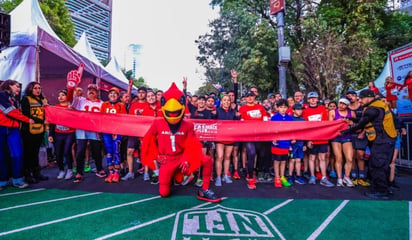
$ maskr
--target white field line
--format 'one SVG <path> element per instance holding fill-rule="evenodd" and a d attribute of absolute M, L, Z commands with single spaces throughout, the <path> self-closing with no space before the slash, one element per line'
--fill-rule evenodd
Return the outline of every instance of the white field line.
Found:
<path fill-rule="evenodd" d="M 285 201 L 264 212 L 264 213 L 262 214 L 267 215 L 273 212 L 286 205 L 292 201 L 293 201 L 293 199 L 289 199 Z M 276 226 L 272 224 L 272 226 L 273 228 L 281 239 L 284 240 L 286 239 Z"/>
<path fill-rule="evenodd" d="M 45 190 L 44 188 L 38 188 L 40 189 L 36 189 L 24 191 L 16 192 L 12 193 L 0 194 L 0 197 L 14 195 L 27 193 L 34 192 L 38 191 Z"/>
<path fill-rule="evenodd" d="M 152 224 L 165 220 L 172 217 L 176 215 L 176 213 L 173 213 L 168 215 L 149 221 L 129 228 L 127 228 L 101 237 L 94 239 L 97 240 L 101 240 L 106 239 L 123 234 L 146 226 Z M 210 204 L 212 203 L 208 202 L 206 203 L 205 203 L 192 207 L 192 209 L 199 208 Z M 222 200 L 226 199 L 228 198 L 222 198 Z"/>
<path fill-rule="evenodd" d="M 95 193 L 91 193 L 79 195 L 67 197 L 55 199 L 43 201 L 30 203 L 26 204 L 18 205 L 10 207 L 0 209 L 0 212 L 9 210 L 19 208 L 25 207 L 38 205 L 43 204 L 60 201 L 72 199 L 89 196 L 90 196 L 103 193 L 101 192 L 93 192 Z"/>
<path fill-rule="evenodd" d="M 329 224 L 336 216 L 345 206 L 349 201 L 350 200 L 344 200 L 328 217 L 307 239 L 309 240 L 313 240 L 316 239 Z"/>
<path fill-rule="evenodd" d="M 412 240 L 412 201 L 409 201 L 409 239 Z"/>
<path fill-rule="evenodd" d="M 8 231 L 4 232 L 0 232 L 0 236 L 2 236 L 10 234 L 27 230 L 36 228 L 53 224 L 81 217 L 110 210 L 122 207 L 139 203 L 156 199 L 160 198 L 160 196 L 156 196 L 154 197 L 148 198 L 131 202 L 126 203 L 117 205 L 110 207 L 105 208 L 79 214 L 68 217 L 55 220 L 38 224 L 33 225 L 21 228 Z"/>

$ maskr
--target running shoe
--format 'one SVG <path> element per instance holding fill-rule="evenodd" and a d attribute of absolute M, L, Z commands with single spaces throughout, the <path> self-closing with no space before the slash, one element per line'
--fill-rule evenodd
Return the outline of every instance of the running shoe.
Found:
<path fill-rule="evenodd" d="M 159 184 L 159 178 L 158 180 L 159 177 L 155 174 L 153 174 L 151 180 L 151 184 L 155 185 Z"/>
<path fill-rule="evenodd" d="M 286 187 L 290 187 L 291 185 L 288 181 L 285 176 L 283 176 L 280 178 L 282 185 L 282 186 Z"/>
<path fill-rule="evenodd" d="M 329 181 L 326 177 L 325 177 L 321 179 L 320 184 L 321 185 L 327 187 L 334 187 L 335 185 Z"/>
<path fill-rule="evenodd" d="M 189 184 L 194 178 L 194 174 L 192 174 L 188 176 L 184 176 L 184 178 L 182 182 L 181 181 L 181 185 L 185 186 Z"/>
<path fill-rule="evenodd" d="M 203 183 L 203 180 L 200 178 L 198 178 L 195 183 L 194 185 L 197 187 L 200 187 L 198 188 L 202 187 Z"/>
<path fill-rule="evenodd" d="M 370 185 L 370 184 L 367 180 L 363 179 L 359 178 L 361 179 L 358 179 L 357 184 L 363 187 L 369 187 Z"/>
<path fill-rule="evenodd" d="M 295 179 L 295 183 L 302 185 L 306 184 L 306 183 L 303 177 L 299 176 L 298 175 Z"/>
<path fill-rule="evenodd" d="M 144 174 L 144 167 L 143 167 L 139 169 L 138 168 L 137 173 L 141 175 Z"/>
<path fill-rule="evenodd" d="M 239 180 L 240 179 L 240 175 L 239 175 L 238 171 L 236 171 L 233 173 L 233 177 L 235 180 Z"/>
<path fill-rule="evenodd" d="M 247 186 L 248 188 L 253 190 L 256 189 L 255 181 L 252 177 L 252 179 L 247 180 Z"/>
<path fill-rule="evenodd" d="M 287 179 L 287 180 L 290 184 L 291 186 L 293 184 L 294 180 L 295 179 L 291 176 L 290 175 Z"/>
<path fill-rule="evenodd" d="M 107 175 L 105 171 L 103 170 L 102 170 L 98 172 L 97 171 L 96 176 L 98 176 L 100 178 L 105 178 Z"/>
<path fill-rule="evenodd" d="M 73 165 L 73 170 L 72 171 L 75 175 L 77 173 L 77 169 L 76 165 Z"/>
<path fill-rule="evenodd" d="M 222 179 L 222 181 L 228 183 L 229 184 L 233 182 L 229 175 L 224 175 Z"/>
<path fill-rule="evenodd" d="M 73 183 L 81 183 L 83 179 L 83 176 L 80 174 L 76 174 L 75 179 L 74 177 Z"/>
<path fill-rule="evenodd" d="M 265 173 L 264 176 L 265 182 L 269 183 L 273 182 L 273 178 L 270 173 Z"/>
<path fill-rule="evenodd" d="M 358 179 L 356 178 L 352 178 L 351 180 L 354 185 L 357 186 L 358 184 Z"/>
<path fill-rule="evenodd" d="M 22 181 L 21 182 L 13 184 L 13 188 L 14 187 L 21 189 L 28 188 L 29 186 L 29 184 L 25 183 L 27 182 Z"/>
<path fill-rule="evenodd" d="M 228 173 L 227 171 L 227 176 L 231 177 L 231 175 L 230 170 Z"/>
<path fill-rule="evenodd" d="M 315 176 L 311 176 L 309 180 L 308 184 L 312 184 L 312 185 L 316 184 L 316 177 Z"/>
<path fill-rule="evenodd" d="M 315 177 L 316 175 L 317 180 L 321 180 L 322 178 L 322 174 L 320 172 L 316 172 Z"/>
<path fill-rule="evenodd" d="M 253 180 L 255 184 L 259 182 L 257 178 L 256 180 L 256 177 L 254 177 L 250 179 L 249 180 L 249 176 L 247 173 L 246 180 L 248 180 L 246 181 Z"/>
<path fill-rule="evenodd" d="M 57 177 L 58 180 L 60 180 L 64 178 L 65 174 L 65 172 L 63 171 L 59 171 L 59 173 Z"/>
<path fill-rule="evenodd" d="M 344 186 L 343 183 L 342 179 L 337 179 L 337 181 L 336 186 L 339 187 L 343 187 Z"/>
<path fill-rule="evenodd" d="M 149 173 L 144 173 L 144 175 L 143 180 L 146 181 L 150 181 L 150 178 Z"/>
<path fill-rule="evenodd" d="M 112 182 L 114 183 L 118 183 L 120 179 L 120 176 L 118 171 L 115 171 L 113 175 Z"/>
<path fill-rule="evenodd" d="M 130 172 L 128 172 L 125 176 L 121 178 L 122 181 L 133 180 L 135 177 L 134 173 Z"/>
<path fill-rule="evenodd" d="M 215 193 L 211 190 L 210 189 L 206 190 L 199 190 L 198 193 L 197 198 L 201 200 L 211 202 L 216 203 L 221 201 L 221 198 L 217 197 Z"/>
<path fill-rule="evenodd" d="M 111 183 L 113 180 L 114 176 L 114 172 L 112 171 L 110 171 L 109 175 L 105 178 L 105 182 L 107 183 Z"/>
<path fill-rule="evenodd" d="M 330 178 L 337 178 L 337 176 L 336 172 L 332 170 L 329 175 Z"/>
<path fill-rule="evenodd" d="M 354 187 L 354 185 L 350 179 L 349 177 L 344 177 L 343 179 L 343 183 L 344 183 L 346 187 L 350 187 L 350 188 Z"/>
<path fill-rule="evenodd" d="M 217 178 L 216 176 L 215 182 L 215 186 L 219 186 L 218 187 L 222 186 L 222 180 L 220 176 L 218 176 Z"/>
<path fill-rule="evenodd" d="M 265 182 L 264 175 L 264 173 L 262 172 L 260 172 L 259 171 L 258 176 L 257 178 L 259 182 Z"/>
<path fill-rule="evenodd" d="M 276 177 L 274 182 L 274 186 L 277 188 L 281 188 L 282 186 L 281 178 L 278 178 Z"/>
<path fill-rule="evenodd" d="M 86 163 L 84 168 L 84 172 L 87 173 L 91 171 L 91 165 L 90 167 L 89 163 Z"/>
<path fill-rule="evenodd" d="M 70 169 L 68 169 L 65 176 L 65 180 L 70 180 L 73 176 L 73 171 Z"/>

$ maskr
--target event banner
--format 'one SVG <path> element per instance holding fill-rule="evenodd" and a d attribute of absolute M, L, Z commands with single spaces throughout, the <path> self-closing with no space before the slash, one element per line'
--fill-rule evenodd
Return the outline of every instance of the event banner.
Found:
<path fill-rule="evenodd" d="M 395 82 L 402 85 L 405 85 L 405 78 L 408 72 L 412 70 L 412 46 L 410 46 L 397 51 L 396 50 L 389 55 L 390 57 L 392 76 Z M 395 93 L 398 97 L 397 106 L 398 114 L 401 116 L 412 116 L 412 100 L 408 97 L 412 95 L 412 93 L 408 93 L 408 87 L 405 86 L 399 91 Z"/>
<path fill-rule="evenodd" d="M 243 121 L 206 120 L 192 119 L 186 120 L 193 122 L 195 132 L 200 140 L 215 141 L 261 141 L 284 140 L 322 140 L 331 139 L 337 136 L 340 131 L 347 128 L 347 124 L 342 121 L 334 121 L 312 122 L 309 123 L 304 121 L 279 122 Z M 87 112 L 49 106 L 45 107 L 46 114 L 46 118 L 49 123 L 62 125 L 74 128 L 106 133 L 143 137 L 151 125 L 154 121 L 154 117 L 150 117 L 122 114 L 111 114 Z"/>

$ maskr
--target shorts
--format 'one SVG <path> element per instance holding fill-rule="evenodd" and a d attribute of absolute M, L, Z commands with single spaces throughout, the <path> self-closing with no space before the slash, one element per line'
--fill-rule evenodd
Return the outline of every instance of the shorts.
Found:
<path fill-rule="evenodd" d="M 302 145 L 292 145 L 292 157 L 290 158 L 295 159 L 303 159 L 304 156 L 303 147 Z"/>
<path fill-rule="evenodd" d="M 353 134 L 355 135 L 352 135 L 352 144 L 354 149 L 357 150 L 365 150 L 368 145 L 368 140 L 366 136 L 362 139 L 359 139 L 357 134 Z"/>
<path fill-rule="evenodd" d="M 316 144 L 311 146 L 313 147 L 311 149 L 310 147 L 308 153 L 311 155 L 316 155 L 320 153 L 327 153 L 329 150 L 329 144 Z"/>
<path fill-rule="evenodd" d="M 140 141 L 138 137 L 133 136 L 129 136 L 128 139 L 127 144 L 127 148 L 130 149 L 139 149 L 140 145 Z"/>
<path fill-rule="evenodd" d="M 234 142 L 233 145 L 235 147 L 240 147 L 241 146 L 241 142 Z"/>
<path fill-rule="evenodd" d="M 289 158 L 290 157 L 286 154 L 282 155 L 272 154 L 272 161 L 287 161 Z"/>
<path fill-rule="evenodd" d="M 212 149 L 212 150 L 216 149 L 215 142 L 211 141 L 202 141 L 202 146 L 203 148 Z"/>
<path fill-rule="evenodd" d="M 398 135 L 395 142 L 395 149 L 400 149 L 401 147 L 401 139 L 400 135 Z"/>
<path fill-rule="evenodd" d="M 335 138 L 331 140 L 331 142 L 335 142 L 343 144 L 349 142 L 351 142 L 351 139 L 345 138 Z"/>

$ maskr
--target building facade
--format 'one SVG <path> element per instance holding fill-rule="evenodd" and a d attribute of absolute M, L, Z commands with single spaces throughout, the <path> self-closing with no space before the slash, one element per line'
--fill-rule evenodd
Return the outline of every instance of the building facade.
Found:
<path fill-rule="evenodd" d="M 84 31 L 96 56 L 100 61 L 105 60 L 110 60 L 111 56 L 111 43 L 112 9 L 112 0 L 67 0 L 66 5 L 69 9 L 69 10 L 74 26 L 75 37 L 78 41 Z"/>

